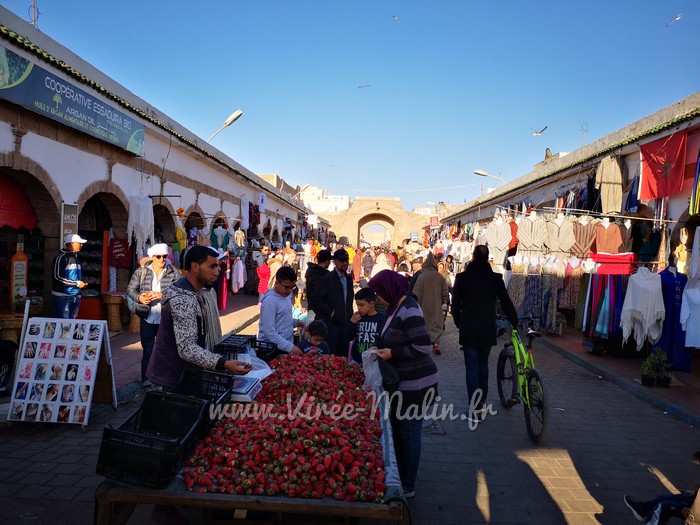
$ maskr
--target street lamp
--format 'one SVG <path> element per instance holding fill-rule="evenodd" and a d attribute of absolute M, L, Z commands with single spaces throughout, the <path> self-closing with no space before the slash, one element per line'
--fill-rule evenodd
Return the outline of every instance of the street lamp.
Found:
<path fill-rule="evenodd" d="M 499 176 L 494 176 L 483 170 L 482 170 L 477 169 L 472 172 L 478 176 L 492 178 L 499 180 L 503 183 L 507 182 L 500 176 L 500 173 Z"/>
<path fill-rule="evenodd" d="M 478 169 L 474 169 L 472 173 L 481 177 L 493 178 L 501 181 L 504 185 L 506 181 L 500 176 L 500 172 L 499 171 L 499 176 L 494 176 L 483 170 Z M 483 183 L 482 185 L 481 192 L 483 196 Z"/>
<path fill-rule="evenodd" d="M 225 128 L 229 126 L 239 118 L 241 117 L 243 113 L 241 109 L 238 109 L 228 117 L 220 128 L 209 137 L 206 142 L 208 143 L 220 132 Z"/>

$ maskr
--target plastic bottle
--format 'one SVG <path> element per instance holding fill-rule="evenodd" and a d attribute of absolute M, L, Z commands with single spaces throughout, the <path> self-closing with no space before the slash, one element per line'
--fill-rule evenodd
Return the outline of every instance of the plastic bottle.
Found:
<path fill-rule="evenodd" d="M 16 311 L 16 307 L 27 296 L 28 264 L 28 257 L 24 252 L 24 243 L 23 234 L 17 236 L 17 252 L 12 256 L 11 261 L 10 282 L 11 286 L 10 307 L 12 311 Z"/>

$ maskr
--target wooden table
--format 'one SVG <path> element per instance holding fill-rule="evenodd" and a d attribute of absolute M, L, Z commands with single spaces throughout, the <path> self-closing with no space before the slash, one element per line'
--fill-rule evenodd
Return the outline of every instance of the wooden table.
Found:
<path fill-rule="evenodd" d="M 290 515 L 297 515 L 297 521 L 301 515 L 324 516 L 337 519 L 344 518 L 344 523 L 350 523 L 351 518 L 363 518 L 371 520 L 380 520 L 402 525 L 410 525 L 411 521 L 408 506 L 399 501 L 384 504 L 357 502 L 341 502 L 331 499 L 308 499 L 266 496 L 247 496 L 211 493 L 196 493 L 187 491 L 182 483 L 176 480 L 167 489 L 151 489 L 133 485 L 124 485 L 111 481 L 105 481 L 98 486 L 95 493 L 95 501 L 94 524 L 99 525 L 123 525 L 129 520 L 137 504 L 152 504 L 199 508 L 211 510 L 216 509 L 230 510 L 232 518 L 234 510 L 260 511 L 275 515 L 268 523 L 289 523 Z M 300 520 L 293 523 L 305 523 Z"/>

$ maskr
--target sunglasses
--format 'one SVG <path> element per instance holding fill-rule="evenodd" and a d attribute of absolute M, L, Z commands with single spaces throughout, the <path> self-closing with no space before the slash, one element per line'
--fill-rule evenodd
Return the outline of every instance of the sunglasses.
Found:
<path fill-rule="evenodd" d="M 277 285 L 278 284 L 286 290 L 291 290 L 296 286 L 295 284 L 287 285 L 280 283 L 282 282 L 277 281 Z"/>
<path fill-rule="evenodd" d="M 154 255 L 153 258 L 158 259 L 164 259 L 168 256 L 164 255 Z"/>

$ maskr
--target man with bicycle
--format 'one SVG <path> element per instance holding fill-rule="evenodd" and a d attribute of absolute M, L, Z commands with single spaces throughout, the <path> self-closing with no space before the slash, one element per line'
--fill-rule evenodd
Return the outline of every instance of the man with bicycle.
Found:
<path fill-rule="evenodd" d="M 488 360 L 491 349 L 497 342 L 496 313 L 496 299 L 500 302 L 501 309 L 514 328 L 517 326 L 518 318 L 516 310 L 508 294 L 501 274 L 494 272 L 488 262 L 489 254 L 488 246 L 479 245 L 474 248 L 472 260 L 463 272 L 458 273 L 454 281 L 451 310 L 454 322 L 459 330 L 459 342 L 464 354 L 466 373 L 466 381 L 470 407 L 468 416 L 471 423 L 482 422 L 484 414 L 483 410 L 488 392 Z"/>

